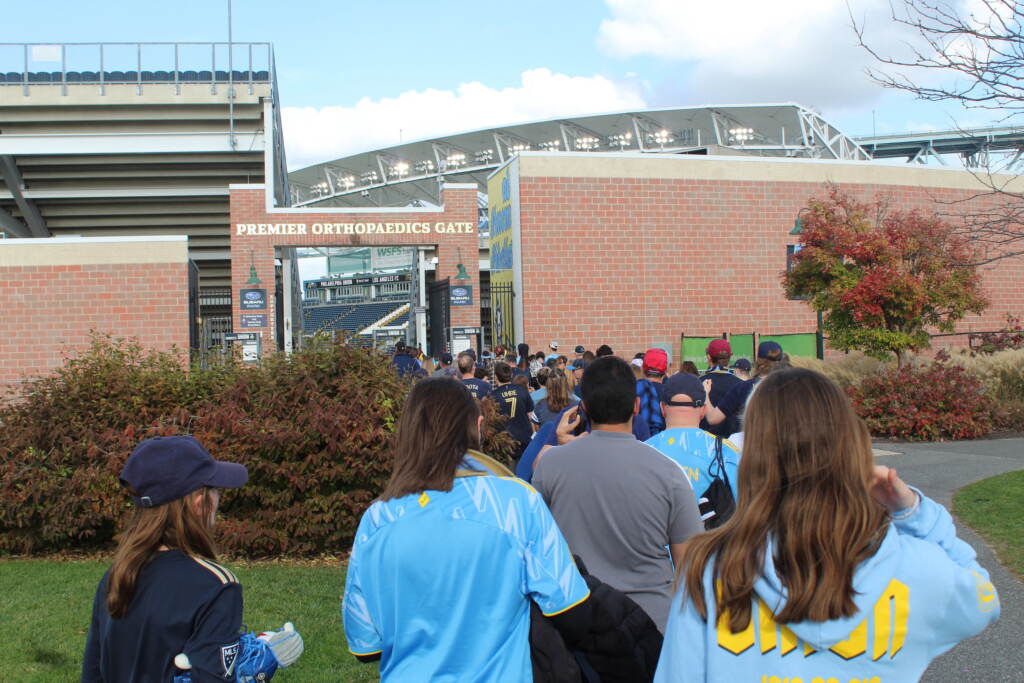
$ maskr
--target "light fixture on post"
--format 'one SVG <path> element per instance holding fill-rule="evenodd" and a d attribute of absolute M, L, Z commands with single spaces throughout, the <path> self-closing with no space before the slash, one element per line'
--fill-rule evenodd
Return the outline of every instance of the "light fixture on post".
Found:
<path fill-rule="evenodd" d="M 824 345 L 823 314 L 821 310 L 816 310 L 817 326 L 816 335 L 816 355 L 819 360 L 824 360 Z M 798 212 L 797 216 L 794 221 L 794 227 L 788 234 L 798 236 L 802 234 L 803 230 L 803 226 L 801 217 L 803 213 L 812 210 L 808 207 L 803 207 Z M 792 253 L 795 255 L 798 250 L 795 246 Z M 787 271 L 791 266 L 787 263 Z"/>
<path fill-rule="evenodd" d="M 461 247 L 457 249 L 458 255 L 457 272 L 454 278 L 456 280 L 470 280 L 471 278 L 466 269 L 462 261 Z"/>
<path fill-rule="evenodd" d="M 253 250 L 250 250 L 250 266 L 249 277 L 246 283 L 248 285 L 257 285 L 261 284 L 261 280 L 258 277 L 257 272 L 255 268 L 254 261 L 254 257 Z"/>

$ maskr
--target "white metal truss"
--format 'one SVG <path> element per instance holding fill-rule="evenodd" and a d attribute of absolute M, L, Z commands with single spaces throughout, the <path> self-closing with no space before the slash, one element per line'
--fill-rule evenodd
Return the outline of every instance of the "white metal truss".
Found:
<path fill-rule="evenodd" d="M 813 111 L 800 107 L 799 114 L 804 145 L 814 150 L 813 156 L 822 156 L 826 154 L 832 158 L 842 160 L 867 160 L 871 158 L 860 146 Z"/>

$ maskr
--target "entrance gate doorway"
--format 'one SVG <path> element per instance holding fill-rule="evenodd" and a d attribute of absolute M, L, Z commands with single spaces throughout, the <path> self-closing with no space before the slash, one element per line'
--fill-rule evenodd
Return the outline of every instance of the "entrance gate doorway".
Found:
<path fill-rule="evenodd" d="M 428 306 L 428 339 L 429 343 L 427 351 L 430 355 L 436 357 L 441 353 L 448 350 L 447 332 L 450 326 L 450 299 L 449 290 L 450 286 L 449 278 L 428 284 L 427 300 Z"/>
<path fill-rule="evenodd" d="M 514 296 L 513 285 L 509 283 L 496 284 L 492 282 L 490 289 L 491 337 L 491 344 L 492 348 L 500 344 L 507 349 L 516 349 L 514 318 Z"/>

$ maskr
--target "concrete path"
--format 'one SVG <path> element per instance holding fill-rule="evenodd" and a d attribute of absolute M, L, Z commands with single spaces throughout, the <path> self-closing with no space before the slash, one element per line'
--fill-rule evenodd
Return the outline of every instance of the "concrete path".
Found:
<path fill-rule="evenodd" d="M 1002 602 L 1001 619 L 976 638 L 965 641 L 932 663 L 922 680 L 927 683 L 967 683 L 971 682 L 1008 683 L 1024 683 L 1024 584 L 1001 566 L 988 546 L 975 533 L 958 523 L 958 535 L 976 549 L 980 564 L 989 570 Z M 966 441 L 931 444 L 908 444 L 876 443 L 876 462 L 895 467 L 904 480 L 922 490 L 930 497 L 951 509 L 953 492 L 969 483 L 1013 470 L 1024 469 L 1024 439 Z M 898 455 L 883 455 L 880 451 L 894 452 Z"/>

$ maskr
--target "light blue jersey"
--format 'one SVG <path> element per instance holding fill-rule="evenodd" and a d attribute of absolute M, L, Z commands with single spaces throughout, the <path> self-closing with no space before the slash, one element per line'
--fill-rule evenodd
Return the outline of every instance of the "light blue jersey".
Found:
<path fill-rule="evenodd" d="M 672 428 L 661 432 L 645 442 L 650 445 L 679 464 L 690 480 L 696 494 L 700 496 L 713 481 L 708 469 L 715 457 L 715 436 L 698 428 Z M 722 452 L 726 474 L 735 500 L 738 500 L 738 469 L 740 452 L 731 442 L 724 440 Z"/>
<path fill-rule="evenodd" d="M 674 599 L 654 683 L 694 681 L 761 683 L 769 681 L 905 683 L 918 680 L 932 660 L 962 640 L 977 634 L 1000 616 L 999 598 L 987 572 L 976 561 L 972 547 L 957 538 L 951 516 L 942 506 L 922 496 L 919 508 L 904 519 L 892 523 L 877 553 L 857 567 L 853 580 L 856 615 L 827 622 L 775 623 L 773 616 L 785 606 L 786 590 L 775 571 L 771 544 L 766 548 L 763 574 L 754 584 L 756 596 L 751 622 L 742 632 L 731 633 L 725 614 L 718 624 L 710 569 L 705 573 L 704 590 L 710 618 L 706 622 L 699 616 L 683 587 Z"/>
<path fill-rule="evenodd" d="M 589 589 L 576 568 L 567 545 L 540 495 L 521 479 L 489 475 L 457 477 L 450 492 L 432 490 L 387 501 L 376 501 L 363 515 L 356 534 L 348 569 L 342 613 L 350 653 L 361 655 L 381 653 L 381 681 L 427 681 L 532 681 L 532 669 L 528 639 L 530 598 L 548 617 L 567 610 L 589 597 Z M 462 467 L 480 469 L 468 456 Z"/>

